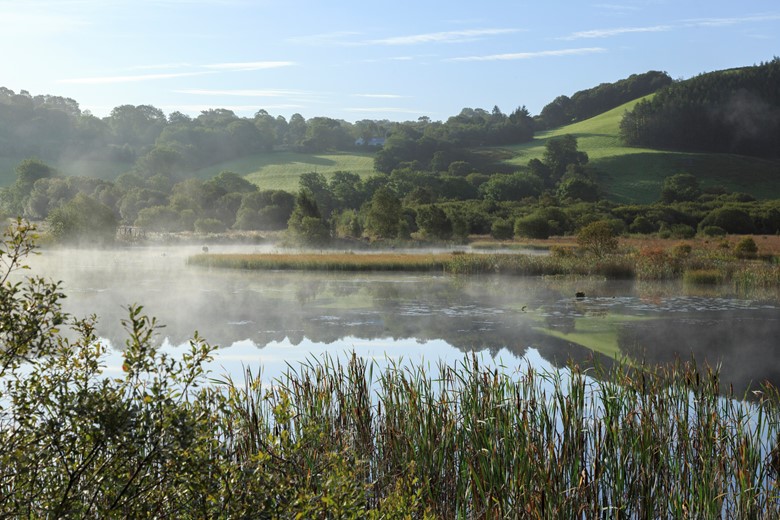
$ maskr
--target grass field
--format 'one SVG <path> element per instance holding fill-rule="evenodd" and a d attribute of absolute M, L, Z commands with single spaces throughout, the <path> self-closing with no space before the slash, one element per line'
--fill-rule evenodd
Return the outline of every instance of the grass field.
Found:
<path fill-rule="evenodd" d="M 506 155 L 508 151 L 514 156 L 506 162 L 524 167 L 530 159 L 543 157 L 546 142 L 551 138 L 566 134 L 575 135 L 578 139 L 579 149 L 588 153 L 590 164 L 600 171 L 600 183 L 606 191 L 607 198 L 617 202 L 649 203 L 658 200 L 663 179 L 668 176 L 683 172 L 691 173 L 700 179 L 702 186 L 722 186 L 730 191 L 748 193 L 759 199 L 780 198 L 780 162 L 726 154 L 694 153 L 675 152 L 623 146 L 619 137 L 619 123 L 626 110 L 630 110 L 640 100 L 635 100 L 590 119 L 545 132 L 538 133 L 532 142 L 510 147 L 504 147 L 496 152 Z"/>
<path fill-rule="evenodd" d="M 298 190 L 298 180 L 301 174 L 312 172 L 318 172 L 329 178 L 332 173 L 338 171 L 347 171 L 365 177 L 373 172 L 373 153 L 350 153 L 308 154 L 292 152 L 275 152 L 248 156 L 212 167 L 201 169 L 194 173 L 195 178 L 208 179 L 213 177 L 222 171 L 227 170 L 243 176 L 248 180 L 256 184 L 261 189 L 281 189 L 294 192 Z"/>

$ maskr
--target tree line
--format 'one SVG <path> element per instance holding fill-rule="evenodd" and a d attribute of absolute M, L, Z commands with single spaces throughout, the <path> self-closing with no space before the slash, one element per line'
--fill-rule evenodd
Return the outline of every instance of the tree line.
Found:
<path fill-rule="evenodd" d="M 551 129 L 590 118 L 638 98 L 651 94 L 672 83 L 672 79 L 666 72 L 654 71 L 649 71 L 642 74 L 634 74 L 624 79 L 611 83 L 604 83 L 592 88 L 576 92 L 570 97 L 563 95 L 557 97 L 543 108 L 535 120 L 538 129 Z"/>
<path fill-rule="evenodd" d="M 675 82 L 658 91 L 652 98 L 642 101 L 624 115 L 620 125 L 621 137 L 629 145 L 678 150 L 728 153 L 775 158 L 780 156 L 780 57 L 758 65 L 703 74 L 685 81 Z"/>

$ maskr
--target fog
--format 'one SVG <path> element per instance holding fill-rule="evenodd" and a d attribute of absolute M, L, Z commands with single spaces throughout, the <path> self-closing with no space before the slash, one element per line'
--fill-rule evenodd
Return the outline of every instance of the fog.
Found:
<path fill-rule="evenodd" d="M 210 343 L 241 353 L 241 359 L 293 360 L 310 353 L 341 353 L 359 346 L 370 357 L 423 357 L 431 361 L 469 350 L 519 360 L 531 350 L 557 367 L 569 362 L 610 364 L 610 358 L 594 354 L 594 350 L 605 349 L 657 364 L 693 357 L 701 364 L 722 365 L 723 382 L 741 393 L 752 383 L 768 380 L 780 385 L 780 369 L 765 361 L 772 355 L 780 327 L 775 300 L 747 300 L 720 293 L 706 294 L 687 293 L 678 284 L 638 284 L 630 281 L 608 282 L 595 279 L 576 279 L 383 273 L 338 273 L 207 269 L 186 265 L 187 257 L 201 252 L 200 245 L 102 250 L 49 249 L 30 259 L 31 273 L 63 281 L 65 310 L 76 316 L 99 315 L 98 334 L 120 350 L 126 337 L 121 324 L 129 304 L 139 304 L 163 326 L 157 340 L 173 346 L 186 342 L 196 330 Z M 272 246 L 219 246 L 211 250 L 245 252 L 272 250 Z M 576 292 L 585 292 L 586 298 L 575 298 Z M 251 357 L 252 350 L 266 356 Z"/>

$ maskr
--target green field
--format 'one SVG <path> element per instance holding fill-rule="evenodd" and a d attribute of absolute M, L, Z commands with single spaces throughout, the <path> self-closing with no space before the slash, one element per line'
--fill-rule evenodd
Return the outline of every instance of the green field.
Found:
<path fill-rule="evenodd" d="M 345 153 L 309 154 L 290 152 L 274 152 L 249 156 L 193 172 L 195 176 L 202 179 L 210 179 L 222 171 L 227 170 L 243 176 L 248 180 L 256 184 L 261 189 L 280 189 L 295 192 L 298 188 L 298 180 L 301 174 L 312 172 L 322 173 L 328 179 L 333 172 L 340 171 L 348 171 L 365 177 L 373 173 L 373 154 L 367 153 Z"/>
<path fill-rule="evenodd" d="M 543 157 L 545 144 L 550 138 L 566 134 L 576 135 L 580 149 L 588 153 L 591 165 L 599 170 L 599 182 L 605 190 L 607 198 L 617 202 L 629 202 L 648 203 L 658 200 L 663 179 L 668 176 L 683 172 L 691 173 L 700 179 L 702 186 L 722 186 L 730 191 L 748 193 L 759 199 L 780 198 L 780 162 L 729 154 L 687 153 L 628 147 L 621 144 L 619 136 L 619 123 L 625 111 L 630 109 L 640 100 L 636 100 L 592 118 L 550 131 L 538 133 L 532 142 L 500 149 L 495 152 L 513 156 L 506 162 L 524 167 L 530 159 Z"/>

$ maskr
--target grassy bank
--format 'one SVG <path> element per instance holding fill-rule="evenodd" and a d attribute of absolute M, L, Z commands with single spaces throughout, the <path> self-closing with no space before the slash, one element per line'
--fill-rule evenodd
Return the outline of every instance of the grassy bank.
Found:
<path fill-rule="evenodd" d="M 203 254 L 190 257 L 187 264 L 215 268 L 334 271 L 417 271 L 456 274 L 501 274 L 531 276 L 555 276 L 559 275 L 600 276 L 611 279 L 666 280 L 680 279 L 692 284 L 727 283 L 741 290 L 780 287 L 780 265 L 769 261 L 738 259 L 728 251 L 708 250 L 691 250 L 684 248 L 666 250 L 652 247 L 601 257 L 579 254 L 571 248 L 556 249 L 549 255 L 451 253 L 425 254 L 376 253 L 372 254 L 345 253 L 239 254 Z"/>

